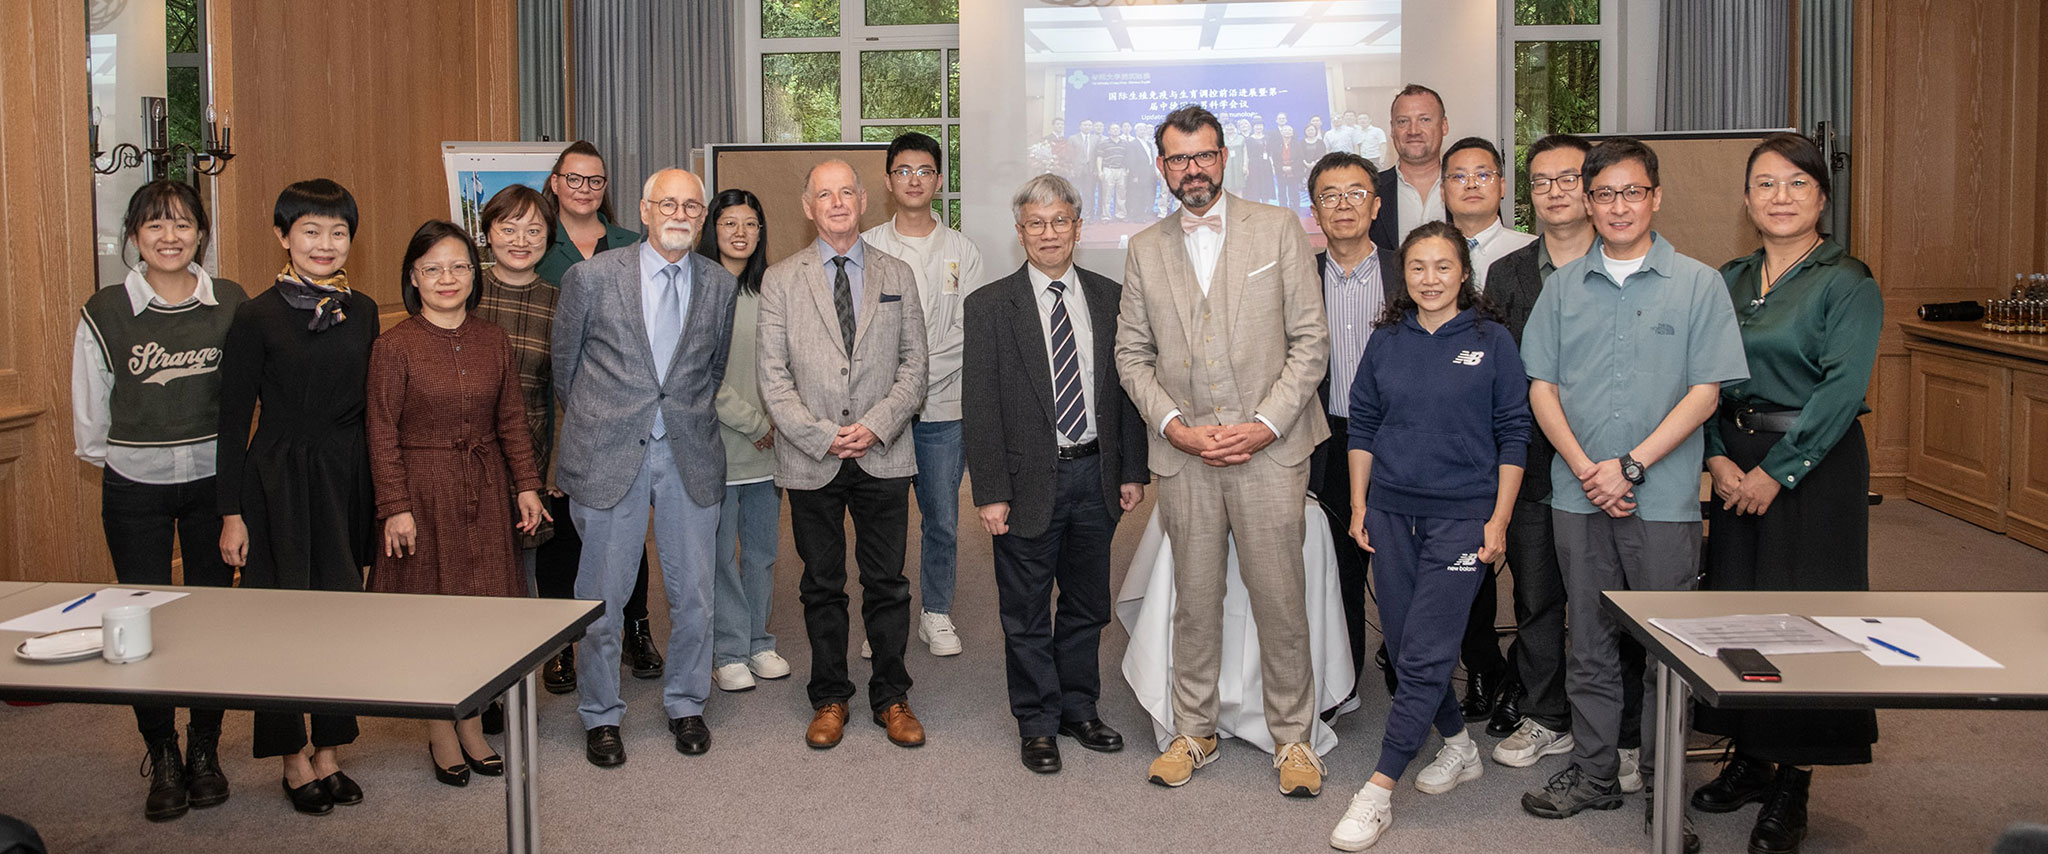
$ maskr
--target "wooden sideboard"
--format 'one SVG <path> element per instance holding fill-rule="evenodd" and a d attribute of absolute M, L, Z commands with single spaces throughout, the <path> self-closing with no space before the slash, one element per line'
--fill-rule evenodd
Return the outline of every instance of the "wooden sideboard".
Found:
<path fill-rule="evenodd" d="M 2048 335 L 1992 333 L 1973 323 L 1933 323 L 1913 319 L 1899 323 L 1910 359 L 1907 498 L 2048 551 Z"/>

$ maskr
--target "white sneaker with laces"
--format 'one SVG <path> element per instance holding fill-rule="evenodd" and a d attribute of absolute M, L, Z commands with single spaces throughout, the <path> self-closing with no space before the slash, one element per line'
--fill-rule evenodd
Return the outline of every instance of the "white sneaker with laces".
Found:
<path fill-rule="evenodd" d="M 748 667 L 754 676 L 764 679 L 781 679 L 791 674 L 790 664 L 774 650 L 765 650 L 750 656 L 748 663 Z"/>
<path fill-rule="evenodd" d="M 928 644 L 931 653 L 936 656 L 951 656 L 960 654 L 963 648 L 949 615 L 923 611 L 920 615 L 918 634 L 920 640 Z"/>
<path fill-rule="evenodd" d="M 1423 768 L 1417 776 L 1414 785 L 1417 790 L 1427 794 L 1441 794 L 1449 792 L 1462 783 L 1478 779 L 1484 772 L 1477 745 L 1468 743 L 1464 746 L 1445 744 L 1438 752 L 1433 761 Z"/>
<path fill-rule="evenodd" d="M 716 667 L 712 675 L 714 684 L 722 691 L 733 692 L 750 690 L 756 687 L 756 682 L 747 665 L 743 663 L 736 662 Z"/>
<path fill-rule="evenodd" d="M 1636 793 L 1644 790 L 1645 784 L 1640 767 L 1640 748 L 1618 749 L 1618 762 L 1619 768 L 1617 781 L 1622 793 Z"/>
<path fill-rule="evenodd" d="M 1331 833 L 1329 843 L 1334 849 L 1350 852 L 1360 851 L 1372 846 L 1392 823 L 1390 804 L 1365 789 L 1374 787 L 1369 783 L 1354 796 L 1344 814 Z"/>
<path fill-rule="evenodd" d="M 1524 717 L 1515 732 L 1496 746 L 1492 754 L 1494 761 L 1508 767 L 1523 768 L 1534 764 L 1543 757 L 1567 753 L 1573 750 L 1575 743 L 1572 734 L 1553 731 L 1531 718 Z"/>

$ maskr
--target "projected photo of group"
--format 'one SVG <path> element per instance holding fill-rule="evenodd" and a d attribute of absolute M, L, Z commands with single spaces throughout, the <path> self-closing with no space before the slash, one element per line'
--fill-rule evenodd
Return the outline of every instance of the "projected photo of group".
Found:
<path fill-rule="evenodd" d="M 1183 104 L 1199 103 L 1217 115 L 1225 130 L 1224 188 L 1241 197 L 1294 209 L 1319 244 L 1305 181 L 1313 164 L 1332 150 L 1351 151 L 1384 166 L 1392 157 L 1383 110 L 1400 87 L 1400 0 L 1325 0 L 1321 2 L 1243 2 L 1091 8 L 1028 6 L 1024 9 L 1026 101 L 1037 134 L 1026 154 L 1032 168 L 1066 176 L 1083 195 L 1083 246 L 1113 248 L 1178 207 L 1156 165 L 1155 125 Z"/>

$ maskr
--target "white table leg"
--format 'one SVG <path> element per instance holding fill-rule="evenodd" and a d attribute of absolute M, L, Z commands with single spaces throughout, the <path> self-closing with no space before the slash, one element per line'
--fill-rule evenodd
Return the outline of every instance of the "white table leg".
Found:
<path fill-rule="evenodd" d="M 537 786 L 537 759 L 536 676 L 530 672 L 504 694 L 506 720 L 508 852 L 512 854 L 539 854 L 540 844 Z"/>
<path fill-rule="evenodd" d="M 1683 726 L 1685 705 L 1689 700 L 1689 692 L 1684 680 L 1659 660 L 1655 665 L 1658 681 L 1658 728 L 1656 736 L 1656 766 L 1654 770 L 1656 797 L 1651 850 L 1654 854 L 1683 854 L 1683 811 L 1687 796 L 1683 783 L 1686 737 Z"/>

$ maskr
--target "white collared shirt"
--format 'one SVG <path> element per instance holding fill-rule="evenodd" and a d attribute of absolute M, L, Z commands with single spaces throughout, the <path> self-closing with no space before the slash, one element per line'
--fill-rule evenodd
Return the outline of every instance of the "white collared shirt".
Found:
<path fill-rule="evenodd" d="M 1447 217 L 1443 200 L 1441 171 L 1425 193 L 1409 183 L 1396 165 L 1397 221 L 1397 233 L 1394 238 L 1397 245 L 1406 240 L 1408 234 L 1425 222 L 1442 221 Z"/>
<path fill-rule="evenodd" d="M 1488 271 L 1493 262 L 1526 246 L 1537 239 L 1536 235 L 1515 231 L 1506 227 L 1498 217 L 1491 225 L 1474 237 L 1478 244 L 1471 249 L 1474 287 L 1480 294 L 1485 291 Z"/>
<path fill-rule="evenodd" d="M 1095 396 L 1094 343 L 1091 318 L 1076 268 L 1070 266 L 1057 277 L 1048 277 L 1035 266 L 1025 265 L 1031 284 L 1048 360 L 1049 376 L 1053 377 L 1055 397 L 1057 393 L 1056 372 L 1051 369 L 1054 363 L 1052 324 L 1052 313 L 1055 302 L 1049 286 L 1054 281 L 1061 281 L 1064 286 L 1060 301 L 1065 305 L 1072 329 L 1086 418 L 1081 439 L 1071 440 L 1054 425 L 1055 441 L 1062 446 L 1084 444 L 1097 438 L 1097 426 Z"/>
<path fill-rule="evenodd" d="M 108 443 L 112 419 L 111 398 L 115 376 L 86 320 L 82 316 L 74 336 L 72 382 L 73 422 L 76 457 L 96 466 L 109 466 L 120 475 L 138 483 L 163 485 L 185 483 L 215 476 L 218 444 L 211 440 L 182 445 L 141 447 Z M 132 313 L 140 315 L 153 303 L 164 308 L 178 308 L 196 303 L 207 306 L 218 306 L 212 279 L 198 264 L 188 266 L 198 281 L 193 296 L 174 305 L 159 297 L 143 275 L 143 264 L 131 269 L 123 283 Z"/>
<path fill-rule="evenodd" d="M 1225 231 L 1220 229 L 1214 232 L 1203 227 L 1183 234 L 1184 245 L 1198 284 L 1204 296 L 1208 294 L 1213 275 L 1224 243 Z M 1227 218 L 1226 211 L 1228 195 L 1219 190 L 1216 200 L 1204 216 L 1217 218 L 1223 221 L 1222 229 L 1227 229 Z M 1181 215 L 1190 215 L 1189 211 L 1183 208 Z"/>

